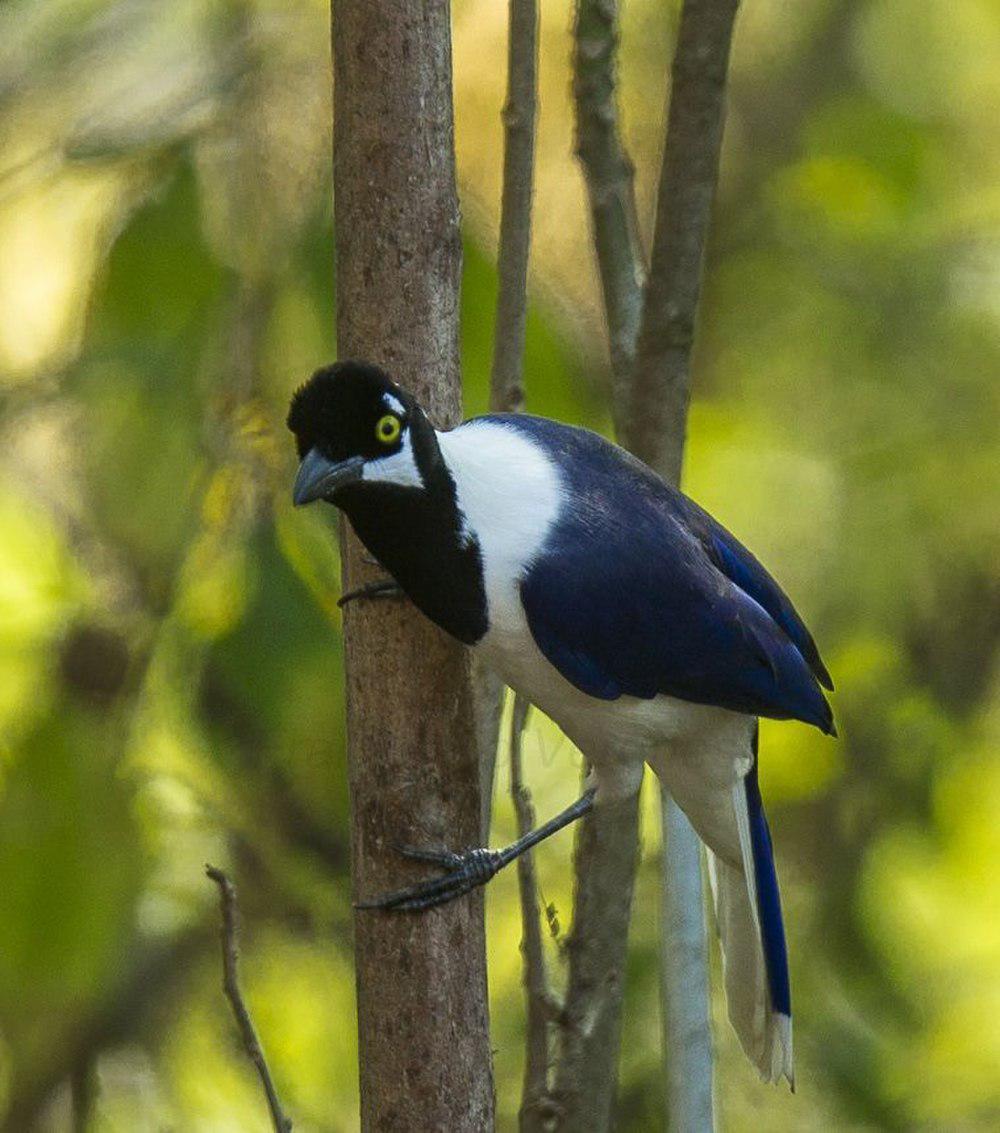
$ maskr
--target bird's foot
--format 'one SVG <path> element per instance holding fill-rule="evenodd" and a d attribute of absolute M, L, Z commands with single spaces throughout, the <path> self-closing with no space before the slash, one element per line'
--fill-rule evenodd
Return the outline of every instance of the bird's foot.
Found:
<path fill-rule="evenodd" d="M 338 608 L 342 608 L 350 602 L 360 599 L 392 599 L 405 597 L 404 591 L 393 578 L 385 578 L 371 581 L 344 593 L 337 601 Z"/>
<path fill-rule="evenodd" d="M 396 846 L 397 851 L 406 858 L 435 865 L 444 870 L 443 876 L 432 878 L 401 890 L 366 901 L 357 902 L 355 906 L 360 909 L 384 909 L 395 912 L 418 912 L 443 904 L 467 893 L 489 881 L 510 860 L 500 851 L 478 848 L 459 853 L 443 850 L 430 850 L 407 846 Z"/>

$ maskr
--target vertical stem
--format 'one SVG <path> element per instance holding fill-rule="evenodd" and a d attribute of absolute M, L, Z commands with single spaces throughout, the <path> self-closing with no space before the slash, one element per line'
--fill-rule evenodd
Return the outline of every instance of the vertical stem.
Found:
<path fill-rule="evenodd" d="M 535 137 L 537 112 L 538 0 L 509 0 L 507 97 L 503 112 L 505 131 L 502 198 L 498 258 L 498 294 L 494 334 L 490 405 L 495 412 L 519 412 L 524 405 L 524 356 L 527 314 L 527 277 L 530 249 Z M 539 1133 L 546 1128 L 550 1055 L 550 1005 L 533 853 L 529 851 L 518 858 L 517 867 L 522 926 L 523 977 L 526 997 L 526 1052 L 519 1125 L 522 1133 Z M 527 834 L 536 824 L 530 794 L 523 779 L 522 740 L 530 706 L 520 695 L 515 695 L 512 707 L 510 731 L 511 790 L 519 838 Z M 479 701 L 492 696 L 497 707 L 502 703 L 503 685 L 495 675 L 483 670 L 479 675 Z"/>
<path fill-rule="evenodd" d="M 613 1128 L 630 910 L 638 855 L 638 794 L 619 800 L 603 802 L 579 823 L 574 857 L 575 879 L 573 926 L 569 940 L 569 982 L 560 1024 L 560 1048 L 552 1094 L 557 1129 L 569 1133 L 590 1133 Z"/>
<path fill-rule="evenodd" d="M 498 292 L 491 381 L 491 408 L 498 412 L 517 412 L 523 405 L 523 362 L 527 314 L 526 291 L 530 245 L 537 94 L 538 12 L 536 0 L 509 0 L 508 89 L 503 114 L 505 133 L 503 182 L 498 260 Z"/>
<path fill-rule="evenodd" d="M 341 356 L 367 357 L 384 365 L 416 395 L 437 425 L 457 423 L 461 408 L 458 342 L 458 307 L 461 252 L 454 160 L 449 3 L 445 0 L 337 0 L 333 10 L 334 104 L 334 169 L 338 347 Z M 344 613 L 354 893 L 364 897 L 412 882 L 415 870 L 391 852 L 394 843 L 475 845 L 479 842 L 481 811 L 479 769 L 468 659 L 463 650 L 405 603 L 353 603 Z M 412 918 L 362 911 L 355 916 L 362 1129 L 493 1129 L 493 1089 L 488 1021 L 482 898 L 472 896 Z M 356 539 L 344 524 L 344 573 L 352 586 L 365 577 Z"/>
<path fill-rule="evenodd" d="M 616 434 L 623 439 L 642 304 L 645 276 L 634 189 L 634 167 L 620 139 L 616 95 L 616 60 L 619 37 L 617 0 L 578 0 L 575 13 L 573 63 L 576 151 L 584 172 L 596 257 L 606 317 L 612 372 L 612 410 Z"/>
<path fill-rule="evenodd" d="M 522 1133 L 533 1133 L 547 1128 L 551 1004 L 547 976 L 533 851 L 527 851 L 516 860 L 522 917 L 522 933 L 523 977 L 526 995 L 527 1045 L 519 1122 Z M 521 696 L 515 696 L 512 709 L 510 735 L 511 792 L 515 808 L 518 838 L 523 837 L 535 827 L 535 814 L 530 794 L 523 780 L 522 738 L 530 706 Z"/>
<path fill-rule="evenodd" d="M 518 412 L 523 408 L 524 394 L 523 370 L 527 315 L 527 277 L 530 248 L 537 105 L 538 21 L 537 0 L 509 0 L 507 96 L 502 115 L 505 129 L 500 229 L 498 249 L 498 292 L 494 334 L 489 405 L 494 412 Z M 492 795 L 504 685 L 498 676 L 477 659 L 474 664 L 477 727 L 479 736 L 483 806 L 483 842 L 488 839 Z"/>
<path fill-rule="evenodd" d="M 717 181 L 725 112 L 725 95 L 730 47 L 738 0 L 684 0 L 673 64 L 666 141 L 658 191 L 650 271 L 642 312 L 626 441 L 633 452 L 674 484 L 680 481 L 690 387 L 690 371 L 705 245 Z"/>
<path fill-rule="evenodd" d="M 664 847 L 664 874 L 661 898 L 661 939 L 662 943 L 661 988 L 664 1046 L 667 1057 L 667 1108 L 671 1129 L 682 1131 L 701 1131 L 714 1129 L 712 1074 L 712 1047 L 709 1014 L 708 953 L 702 897 L 700 844 L 687 819 L 667 791 L 661 789 L 661 812 Z"/>

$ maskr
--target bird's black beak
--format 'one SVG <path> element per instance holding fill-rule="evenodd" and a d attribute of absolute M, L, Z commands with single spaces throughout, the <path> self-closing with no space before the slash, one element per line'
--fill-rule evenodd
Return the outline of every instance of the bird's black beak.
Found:
<path fill-rule="evenodd" d="M 293 501 L 296 506 L 301 506 L 319 499 L 328 499 L 340 488 L 361 478 L 365 459 L 359 456 L 351 457 L 341 462 L 332 462 L 316 450 L 312 448 L 303 459 L 300 465 L 293 489 Z"/>

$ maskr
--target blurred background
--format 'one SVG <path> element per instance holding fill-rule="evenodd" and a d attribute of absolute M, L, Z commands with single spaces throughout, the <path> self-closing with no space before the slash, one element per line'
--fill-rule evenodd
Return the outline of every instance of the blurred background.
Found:
<path fill-rule="evenodd" d="M 291 390 L 333 355 L 328 8 L 320 0 L 5 0 L 0 18 L 0 1129 L 266 1131 L 268 1114 L 219 990 L 216 889 L 202 875 L 207 860 L 233 871 L 245 910 L 244 986 L 297 1130 L 356 1129 L 356 1079 L 337 564 L 332 511 L 290 509 L 293 450 L 282 423 Z M 730 1130 L 983 1130 L 1000 1128 L 1000 696 L 997 519 L 1000 320 L 1000 6 L 993 0 L 748 0 L 738 21 L 726 142 L 698 346 L 685 487 L 761 555 L 808 618 L 837 682 L 838 743 L 798 725 L 765 725 L 761 767 L 787 907 L 799 1061 L 796 1096 L 758 1084 L 715 1002 L 720 1127 Z M 608 431 L 606 354 L 580 174 L 572 156 L 568 0 L 542 3 L 541 112 L 528 369 L 528 409 Z M 507 6 L 495 0 L 454 0 L 457 152 L 466 229 L 463 340 L 467 411 L 486 407 L 494 295 Z M 663 1098 L 656 963 L 658 801 L 649 793 L 626 1004 L 620 1129 L 657 1129 Z M 627 0 L 623 25 L 621 103 L 648 232 L 677 2 Z M 518 906 L 513 872 L 489 887 L 490 982 L 501 1128 L 514 1128 L 523 1055 Z M 574 794 L 579 756 L 537 716 L 526 745 L 538 812 L 552 813 Z M 556 910 L 549 947 L 556 970 L 570 914 L 570 836 L 540 849 L 541 894 Z M 500 766 L 493 838 L 513 830 L 506 768 Z"/>

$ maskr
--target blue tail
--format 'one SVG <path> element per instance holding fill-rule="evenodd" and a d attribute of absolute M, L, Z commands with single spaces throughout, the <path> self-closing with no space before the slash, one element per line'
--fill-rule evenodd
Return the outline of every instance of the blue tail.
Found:
<path fill-rule="evenodd" d="M 787 951 L 778 884 L 774 861 L 770 832 L 764 810 L 758 782 L 758 759 L 759 725 L 754 734 L 753 745 L 754 763 L 744 780 L 749 819 L 758 911 L 764 956 L 772 1007 L 773 1011 L 791 1017 L 791 1006 Z"/>

